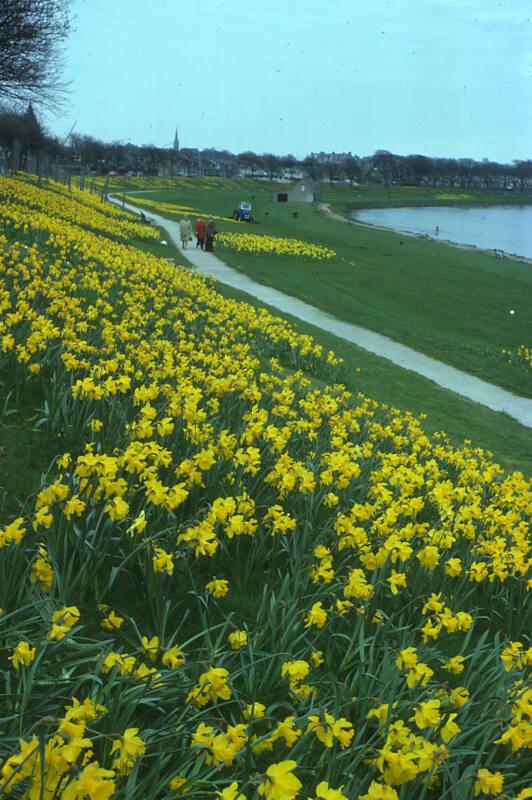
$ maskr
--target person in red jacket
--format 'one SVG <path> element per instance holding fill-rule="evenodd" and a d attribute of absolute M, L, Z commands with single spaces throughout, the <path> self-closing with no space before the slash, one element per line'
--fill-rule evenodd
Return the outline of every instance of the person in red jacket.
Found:
<path fill-rule="evenodd" d="M 204 220 L 200 218 L 196 223 L 196 228 L 197 248 L 199 247 L 202 249 L 204 249 L 205 242 L 206 228 Z"/>

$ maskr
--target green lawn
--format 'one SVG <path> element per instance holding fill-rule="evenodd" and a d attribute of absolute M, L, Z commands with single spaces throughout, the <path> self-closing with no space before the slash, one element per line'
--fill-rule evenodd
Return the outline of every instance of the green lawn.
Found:
<path fill-rule="evenodd" d="M 466 189 L 453 189 L 410 186 L 354 185 L 322 182 L 321 186 L 322 200 L 343 208 L 361 208 L 424 205 L 489 205 L 532 204 L 532 192 L 510 191 L 495 189 L 488 190 Z M 111 192 L 149 190 L 157 189 L 180 194 L 192 192 L 196 194 L 207 192 L 211 194 L 234 192 L 245 192 L 258 195 L 265 194 L 269 196 L 273 191 L 286 190 L 287 183 L 272 182 L 261 179 L 237 178 L 219 178 L 215 177 L 195 178 L 178 177 L 174 178 L 129 178 L 125 176 L 115 176 L 110 180 L 109 188 Z M 102 178 L 98 178 L 93 180 L 101 189 L 106 181 Z"/>
<path fill-rule="evenodd" d="M 322 201 L 332 204 L 333 208 L 346 212 L 353 209 L 381 207 L 416 206 L 439 206 L 460 205 L 469 206 L 523 204 L 532 204 L 532 192 L 496 190 L 468 190 L 407 186 L 397 186 L 365 185 L 351 187 L 336 184 L 330 185 L 322 184 Z"/>
<path fill-rule="evenodd" d="M 440 360 L 521 395 L 532 397 L 532 371 L 516 364 L 508 364 L 500 352 L 504 349 L 512 350 L 531 341 L 529 302 L 532 290 L 532 265 L 517 260 L 500 259 L 486 253 L 452 247 L 439 242 L 327 219 L 313 205 L 272 204 L 270 192 L 264 189 L 248 192 L 229 189 L 206 192 L 189 188 L 178 191 L 151 192 L 148 199 L 189 205 L 204 213 L 227 215 L 244 199 L 252 201 L 258 225 L 245 225 L 229 221 L 218 223 L 219 229 L 294 237 L 328 246 L 338 252 L 338 258 L 330 262 L 316 262 L 279 256 L 260 256 L 238 253 L 225 249 L 221 254 L 226 262 L 257 280 L 300 298 L 342 319 L 379 332 Z M 143 200 L 136 194 L 131 199 L 140 204 Z"/>
<path fill-rule="evenodd" d="M 341 381 L 353 392 L 362 392 L 380 402 L 418 415 L 425 414 L 424 428 L 430 434 L 443 430 L 457 447 L 466 440 L 493 453 L 494 459 L 508 470 L 520 470 L 528 477 L 532 476 L 532 430 L 526 428 L 506 415 L 494 412 L 437 386 L 432 382 L 331 334 L 266 305 L 245 293 L 218 282 L 216 289 L 224 296 L 246 302 L 256 307 L 265 307 L 273 314 L 287 319 L 298 332 L 311 335 L 318 342 L 344 359 Z M 170 239 L 164 234 L 169 244 L 164 250 L 165 256 L 173 258 L 177 264 L 185 264 L 181 251 L 170 243 Z M 160 254 L 160 245 L 147 244 L 143 242 L 139 247 Z M 321 380 L 321 375 L 313 375 L 314 379 Z"/>

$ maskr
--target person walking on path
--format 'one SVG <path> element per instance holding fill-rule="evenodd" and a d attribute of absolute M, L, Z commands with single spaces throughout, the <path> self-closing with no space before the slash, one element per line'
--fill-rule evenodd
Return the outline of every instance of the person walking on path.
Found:
<path fill-rule="evenodd" d="M 180 236 L 182 244 L 183 249 L 187 249 L 187 244 L 192 238 L 192 224 L 187 215 L 180 222 Z"/>
<path fill-rule="evenodd" d="M 196 233 L 197 243 L 196 247 L 198 248 L 204 249 L 205 244 L 206 226 L 204 220 L 200 218 L 196 223 Z"/>
<path fill-rule="evenodd" d="M 205 250 L 209 252 L 213 252 L 213 241 L 216 234 L 216 230 L 215 223 L 212 216 L 213 215 L 209 215 L 206 226 L 206 231 Z"/>

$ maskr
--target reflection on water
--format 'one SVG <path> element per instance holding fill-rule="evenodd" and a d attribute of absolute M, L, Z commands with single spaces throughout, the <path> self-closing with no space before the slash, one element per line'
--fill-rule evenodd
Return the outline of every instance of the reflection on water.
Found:
<path fill-rule="evenodd" d="M 377 209 L 352 212 L 352 218 L 358 221 L 404 231 L 427 235 L 431 237 L 491 250 L 495 249 L 532 259 L 532 205 L 513 206 L 474 207 L 420 207 Z"/>

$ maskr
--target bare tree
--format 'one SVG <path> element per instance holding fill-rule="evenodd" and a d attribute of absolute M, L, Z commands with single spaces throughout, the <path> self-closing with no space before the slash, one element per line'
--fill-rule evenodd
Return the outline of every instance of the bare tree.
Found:
<path fill-rule="evenodd" d="M 322 171 L 321 166 L 317 159 L 313 154 L 308 154 L 305 158 L 302 163 L 302 167 L 309 176 L 314 180 L 319 181 L 322 176 Z"/>
<path fill-rule="evenodd" d="M 22 119 L 22 115 L 12 109 L 6 108 L 0 108 L 0 144 L 4 157 L 6 163 L 11 167 L 11 158 L 17 138 L 20 142 L 24 135 L 24 131 Z"/>
<path fill-rule="evenodd" d="M 342 160 L 342 170 L 352 186 L 354 182 L 359 180 L 362 175 L 362 169 L 360 157 L 348 155 Z"/>
<path fill-rule="evenodd" d="M 528 184 L 528 182 L 532 180 L 532 160 L 514 160 L 513 164 L 514 173 L 520 185 L 520 190 L 524 191 Z"/>
<path fill-rule="evenodd" d="M 13 107 L 0 106 L 0 147 L 4 153 L 4 157 L 11 168 L 17 169 L 23 166 L 29 153 L 38 156 L 47 146 L 50 140 L 34 113 L 31 103 L 24 114 Z M 14 152 L 19 152 L 15 163 L 10 159 Z"/>
<path fill-rule="evenodd" d="M 295 156 L 291 154 L 287 154 L 279 158 L 280 164 L 280 168 L 283 172 L 287 172 L 293 178 L 293 174 L 297 167 L 298 161 Z"/>
<path fill-rule="evenodd" d="M 339 179 L 342 170 L 341 165 L 338 161 L 330 159 L 322 163 L 322 168 L 324 176 L 329 180 L 329 184 L 332 185 L 334 181 Z"/>
<path fill-rule="evenodd" d="M 384 150 L 377 150 L 372 157 L 372 166 L 381 176 L 386 186 L 391 185 L 393 180 L 396 168 L 397 157 L 393 155 L 390 151 Z"/>
<path fill-rule="evenodd" d="M 0 97 L 10 101 L 37 103 L 49 107 L 57 106 L 64 97 L 67 88 L 60 75 L 61 63 L 60 45 L 68 33 L 69 27 L 68 6 L 70 0 L 0 0 Z"/>
<path fill-rule="evenodd" d="M 265 168 L 269 174 L 270 180 L 273 180 L 274 174 L 280 171 L 281 165 L 281 159 L 277 156 L 271 153 L 265 153 L 262 157 L 263 163 Z"/>
<path fill-rule="evenodd" d="M 457 161 L 460 184 L 460 188 L 464 189 L 468 189 L 471 184 L 473 173 L 474 164 L 475 164 L 474 160 L 470 158 L 459 158 Z"/>
<path fill-rule="evenodd" d="M 255 172 L 259 169 L 260 157 L 255 153 L 251 151 L 245 151 L 237 155 L 238 166 L 242 169 L 250 170 L 252 179 L 255 175 Z"/>
<path fill-rule="evenodd" d="M 418 186 L 421 184 L 424 178 L 429 178 L 432 176 L 434 165 L 432 159 L 422 155 L 415 154 L 407 156 L 404 160 L 404 164 L 407 180 L 411 180 Z"/>

